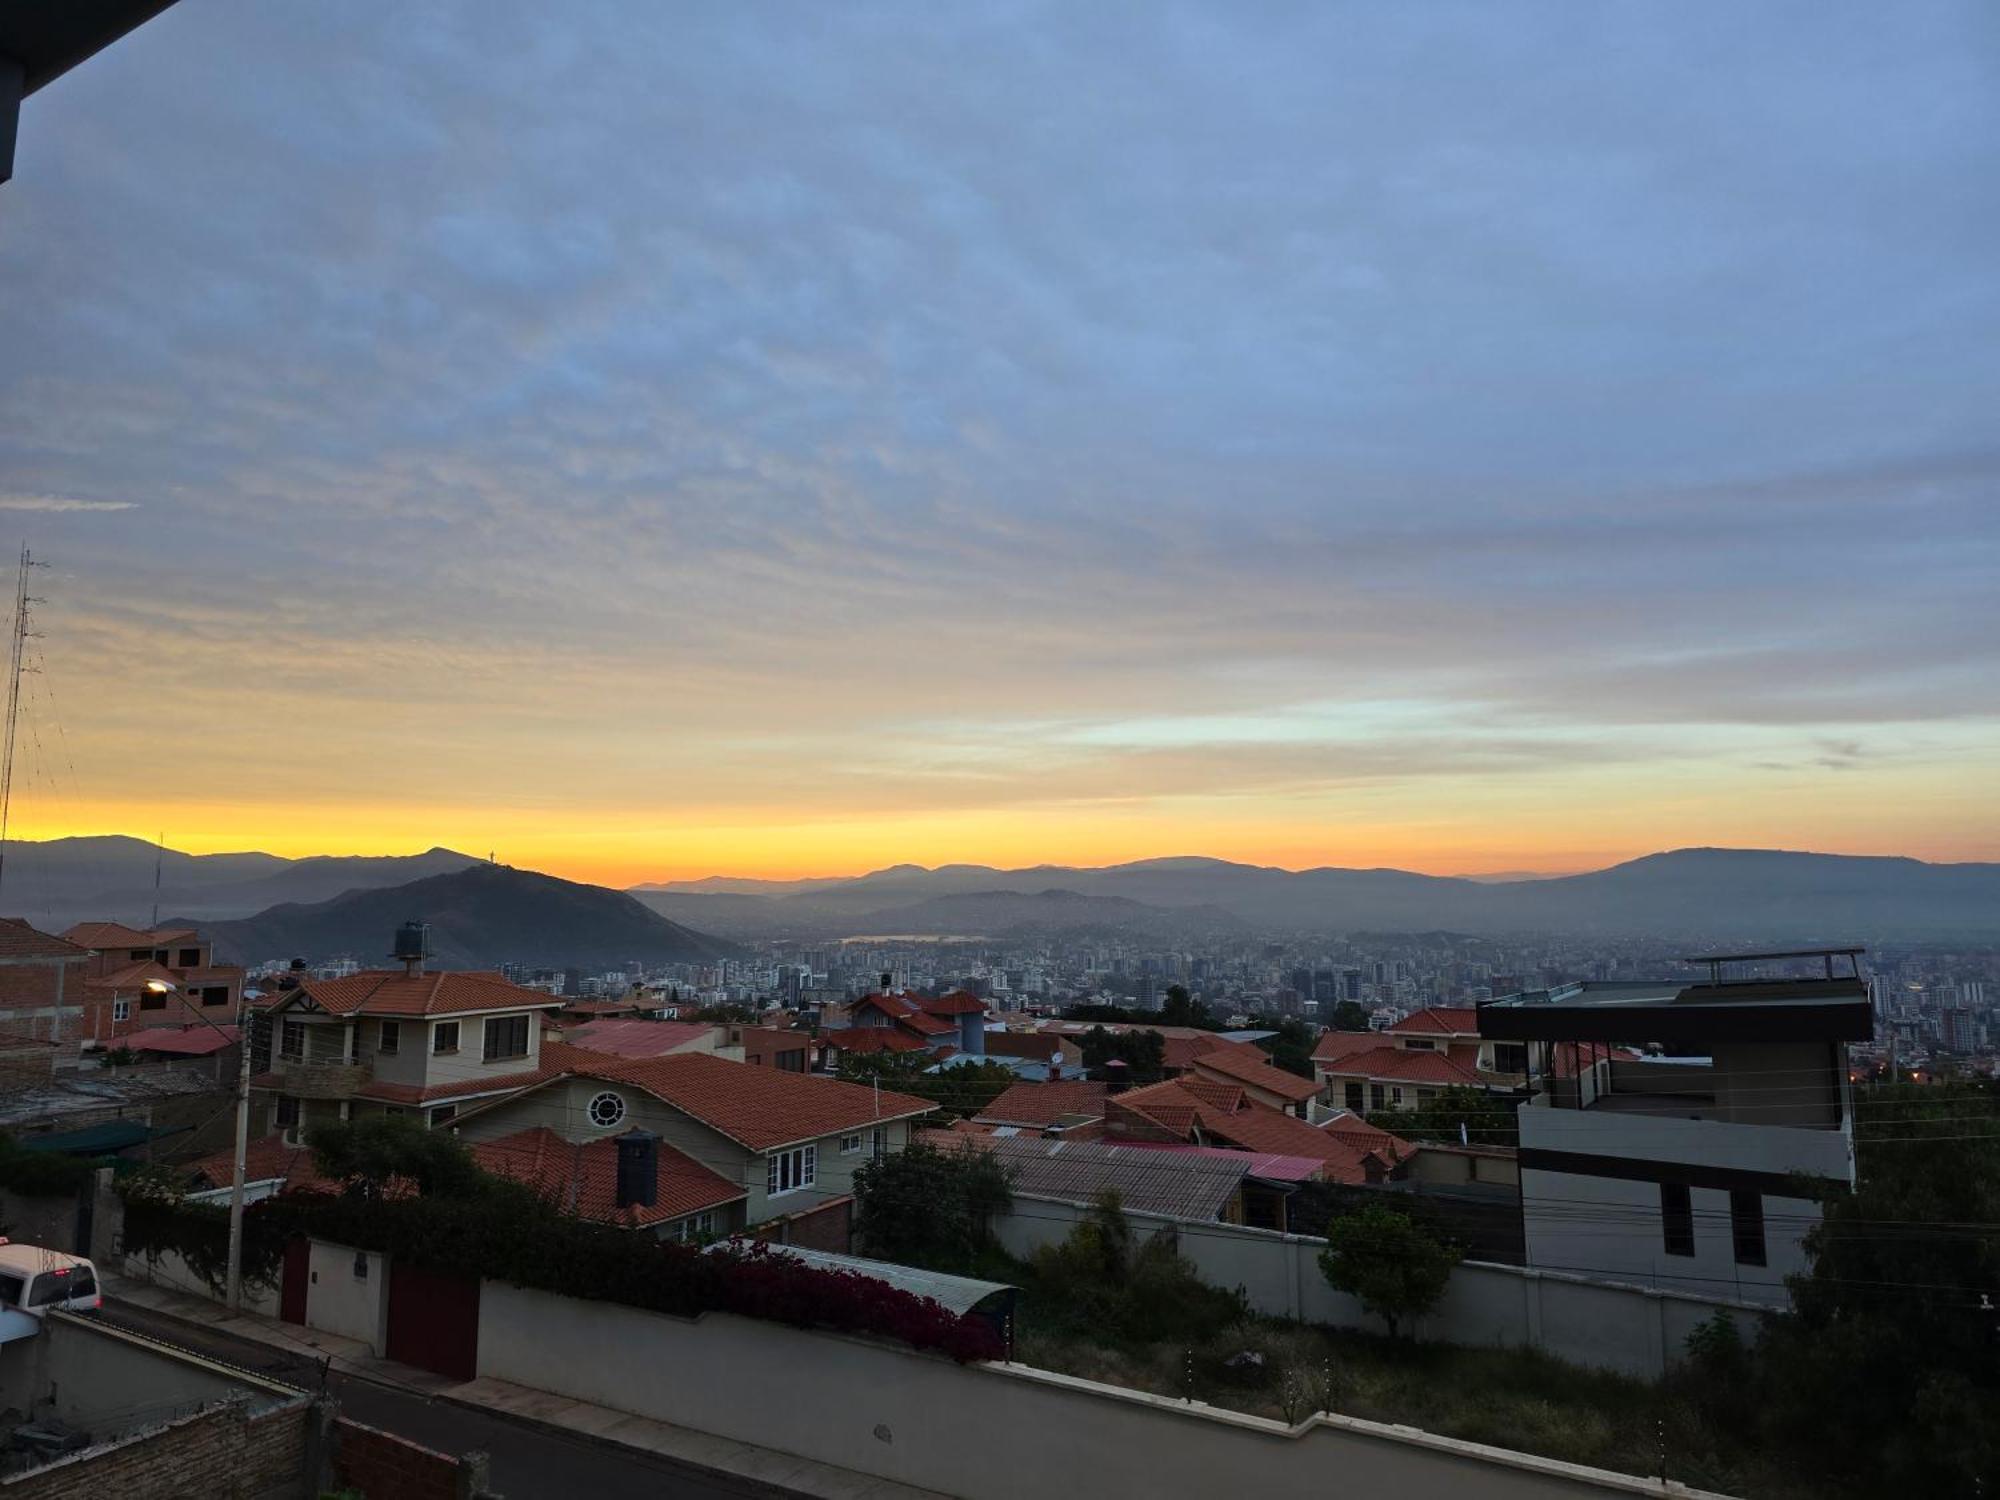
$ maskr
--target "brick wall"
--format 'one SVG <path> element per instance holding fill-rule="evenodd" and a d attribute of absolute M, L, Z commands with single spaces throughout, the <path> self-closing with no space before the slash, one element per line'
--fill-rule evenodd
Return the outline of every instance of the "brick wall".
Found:
<path fill-rule="evenodd" d="M 267 1496 L 298 1494 L 303 1477 L 308 1406 L 303 1396 L 284 1408 L 251 1417 L 239 1406 L 222 1407 L 173 1422 L 162 1429 L 102 1450 L 88 1450 L 51 1466 L 0 1483 L 0 1496 L 7 1500 L 72 1500 L 79 1495 L 117 1496 L 122 1500 L 177 1500 L 196 1495 L 223 1500 L 260 1500 Z"/>
<path fill-rule="evenodd" d="M 0 965 L 0 1025 L 12 1032 L 48 1039 L 52 1017 L 48 1012 L 56 1005 L 58 973 L 63 964 L 16 963 Z M 61 1040 L 73 1043 L 82 1039 L 84 1020 L 81 1009 L 85 996 L 81 966 L 72 964 L 62 976 L 61 1001 L 65 1011 L 61 1026 Z"/>
<path fill-rule="evenodd" d="M 851 1253 L 853 1197 L 843 1196 L 828 1201 L 813 1208 L 762 1222 L 752 1231 L 758 1236 L 777 1243 L 842 1254 Z"/>
<path fill-rule="evenodd" d="M 339 1484 L 359 1492 L 370 1500 L 455 1500 L 461 1493 L 461 1460 L 343 1417 L 334 1422 L 333 1470 Z"/>

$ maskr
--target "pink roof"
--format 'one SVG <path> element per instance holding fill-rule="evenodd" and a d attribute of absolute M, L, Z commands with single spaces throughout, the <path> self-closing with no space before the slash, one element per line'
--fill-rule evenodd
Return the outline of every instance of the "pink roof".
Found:
<path fill-rule="evenodd" d="M 155 1028 L 134 1032 L 116 1040 L 119 1044 L 135 1050 L 175 1055 L 196 1056 L 211 1055 L 235 1043 L 238 1036 L 238 1027 L 234 1024 L 217 1027 L 204 1025 L 181 1028 Z"/>
<path fill-rule="evenodd" d="M 604 1019 L 567 1029 L 563 1036 L 566 1044 L 618 1057 L 639 1058 L 659 1056 L 679 1051 L 707 1038 L 715 1029 L 710 1023 L 653 1021 L 633 1019 Z"/>

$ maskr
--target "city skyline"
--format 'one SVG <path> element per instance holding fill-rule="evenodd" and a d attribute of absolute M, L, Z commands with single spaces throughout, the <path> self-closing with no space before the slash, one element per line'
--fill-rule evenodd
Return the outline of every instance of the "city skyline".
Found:
<path fill-rule="evenodd" d="M 607 885 L 723 874 L 794 879 L 912 863 L 1097 864 L 1175 855 L 1464 873 L 1579 870 L 1697 843 L 1970 860 L 2000 856 L 2000 505 L 1989 415 L 2000 395 L 2000 292 L 1990 270 L 1999 148 L 1992 18 L 1968 3 L 1871 12 L 1441 7 L 1421 13 L 990 6 L 924 16 L 862 6 L 786 18 L 737 8 L 242 12 L 182 3 L 29 101 L 0 239 L 0 536 L 49 558 L 11 833 L 126 832 L 197 852 L 380 853 L 441 844 Z"/>

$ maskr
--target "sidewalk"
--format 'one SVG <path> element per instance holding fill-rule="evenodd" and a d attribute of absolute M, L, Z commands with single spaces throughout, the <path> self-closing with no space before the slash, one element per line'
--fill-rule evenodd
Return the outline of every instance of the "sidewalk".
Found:
<path fill-rule="evenodd" d="M 332 1371 L 597 1443 L 636 1450 L 779 1494 L 798 1494 L 822 1500 L 949 1500 L 930 1491 L 490 1378 L 465 1382 L 377 1357 L 360 1341 L 246 1312 L 231 1316 L 214 1301 L 117 1274 L 102 1277 L 108 1299 L 186 1322 L 201 1331 L 252 1341 L 301 1360 L 328 1364 Z"/>

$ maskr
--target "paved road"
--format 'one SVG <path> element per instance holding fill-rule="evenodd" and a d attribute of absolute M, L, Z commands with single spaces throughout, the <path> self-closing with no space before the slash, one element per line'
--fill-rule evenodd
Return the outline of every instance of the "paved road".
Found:
<path fill-rule="evenodd" d="M 325 1371 L 315 1360 L 130 1303 L 108 1299 L 100 1316 L 107 1322 L 312 1391 L 324 1387 L 337 1397 L 344 1415 L 450 1454 L 482 1449 L 491 1456 L 491 1486 L 508 1500 L 563 1500 L 582 1494 L 594 1500 L 742 1500 L 786 1493 L 721 1475 L 694 1472 L 652 1455 L 603 1445 L 361 1378 Z"/>

